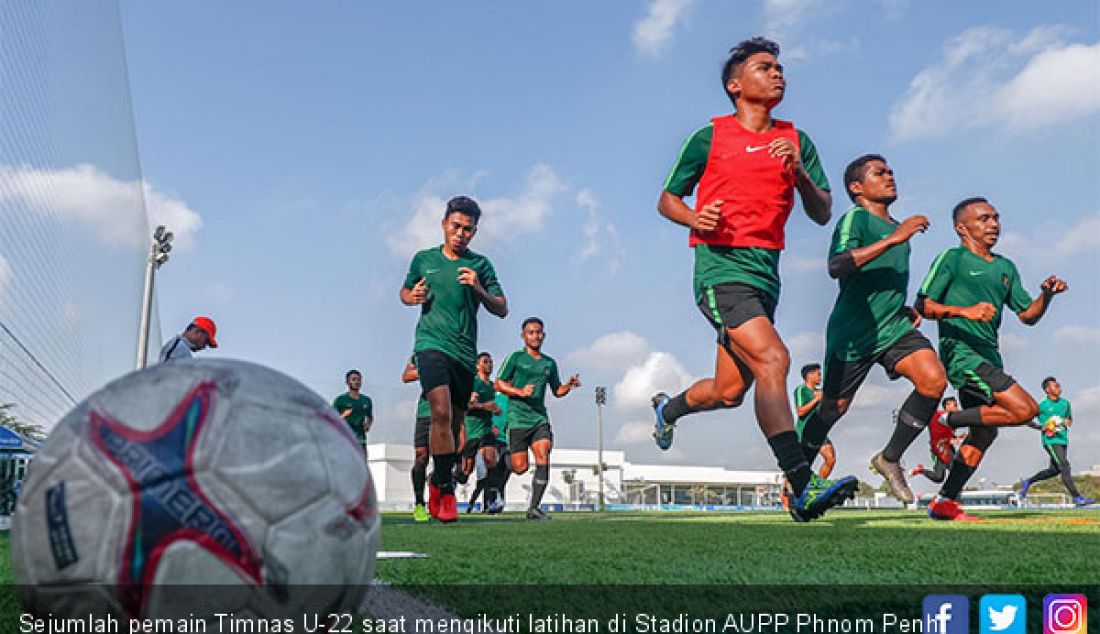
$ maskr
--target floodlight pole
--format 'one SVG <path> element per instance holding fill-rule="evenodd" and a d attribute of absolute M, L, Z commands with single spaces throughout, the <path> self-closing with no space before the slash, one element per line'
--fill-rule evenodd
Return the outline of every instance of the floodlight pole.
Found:
<path fill-rule="evenodd" d="M 166 231 L 164 226 L 158 226 L 154 232 L 146 267 L 139 330 L 136 370 L 143 370 L 147 364 L 147 354 L 150 329 L 153 293 L 156 270 L 169 259 L 168 253 L 171 249 L 172 233 Z"/>
<path fill-rule="evenodd" d="M 606 403 L 606 387 L 600 386 L 595 388 L 595 394 L 598 418 L 598 464 L 597 471 L 599 484 L 598 509 L 601 513 L 605 511 L 604 467 L 603 448 L 602 417 L 602 411 L 603 407 Z"/>

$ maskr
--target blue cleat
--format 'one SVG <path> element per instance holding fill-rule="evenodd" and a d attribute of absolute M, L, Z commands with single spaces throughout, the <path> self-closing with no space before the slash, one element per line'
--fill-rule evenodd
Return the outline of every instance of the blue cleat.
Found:
<path fill-rule="evenodd" d="M 1029 489 L 1032 483 L 1030 480 L 1026 478 L 1022 480 L 1020 488 L 1018 493 L 1018 497 L 1021 503 L 1026 501 Z"/>
<path fill-rule="evenodd" d="M 1082 507 L 1092 505 L 1096 503 L 1094 499 L 1079 495 L 1073 499 L 1075 506 Z"/>
<path fill-rule="evenodd" d="M 653 435 L 657 445 L 662 450 L 668 450 L 672 445 L 675 425 L 665 421 L 663 414 L 664 409 L 671 399 L 667 394 L 662 392 L 653 396 L 651 402 L 654 409 L 656 418 L 655 427 Z"/>
<path fill-rule="evenodd" d="M 791 506 L 790 513 L 793 519 L 798 522 L 808 522 L 818 518 L 831 508 L 841 505 L 847 500 L 854 497 L 858 488 L 858 480 L 852 476 L 846 476 L 835 481 L 823 479 L 814 474 L 802 493 Z"/>

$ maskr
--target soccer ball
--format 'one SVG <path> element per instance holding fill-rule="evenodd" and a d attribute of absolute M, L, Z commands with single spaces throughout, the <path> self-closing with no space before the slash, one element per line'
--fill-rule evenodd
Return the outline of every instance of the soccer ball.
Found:
<path fill-rule="evenodd" d="M 82 617 L 106 613 L 133 618 L 186 615 L 211 619 L 215 611 L 241 618 L 356 611 L 372 577 L 380 529 L 373 484 L 361 446 L 327 402 L 297 381 L 270 369 L 241 361 L 215 360 L 163 364 L 119 378 L 85 400 L 59 422 L 34 459 L 21 492 L 13 522 L 11 546 L 15 578 L 30 613 Z"/>

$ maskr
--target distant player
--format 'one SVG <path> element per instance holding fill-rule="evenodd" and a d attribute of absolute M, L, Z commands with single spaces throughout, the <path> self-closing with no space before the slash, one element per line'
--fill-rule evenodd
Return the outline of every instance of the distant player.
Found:
<path fill-rule="evenodd" d="M 345 380 L 348 391 L 336 397 L 332 404 L 342 419 L 346 422 L 365 452 L 367 435 L 373 423 L 373 403 L 369 396 L 361 393 L 362 381 L 362 375 L 358 370 L 352 369 L 346 373 Z"/>
<path fill-rule="evenodd" d="M 1033 326 L 1042 318 L 1054 296 L 1067 290 L 1067 283 L 1053 275 L 1042 281 L 1040 294 L 1033 300 L 1022 285 L 1016 266 L 1008 259 L 991 251 L 999 239 L 1001 227 L 999 212 L 985 198 L 973 197 L 961 201 L 953 208 L 952 217 L 961 245 L 942 252 L 935 260 L 919 292 L 917 306 L 925 318 L 939 320 L 939 351 L 950 381 L 957 391 L 962 409 L 942 415 L 939 419 L 952 428 L 969 427 L 970 433 L 950 465 L 948 477 L 928 508 L 931 518 L 947 520 L 975 520 L 964 513 L 958 500 L 963 487 L 973 474 L 996 436 L 998 426 L 1023 425 L 1036 416 L 1039 408 L 1034 399 L 1004 370 L 998 343 L 998 332 L 1005 305 L 1017 315 L 1022 323 Z"/>
<path fill-rule="evenodd" d="M 1038 425 L 1042 433 L 1042 444 L 1050 458 L 1050 465 L 1029 478 L 1024 479 L 1019 491 L 1020 501 L 1026 500 L 1029 488 L 1035 483 L 1058 475 L 1077 506 L 1085 506 L 1096 503 L 1093 499 L 1081 495 L 1072 478 L 1071 467 L 1068 457 L 1068 431 L 1073 418 L 1070 402 L 1062 397 L 1062 388 L 1055 377 L 1050 376 L 1043 380 L 1042 387 L 1046 395 L 1039 403 Z"/>
<path fill-rule="evenodd" d="M 465 438 L 461 468 L 465 476 L 469 476 L 475 469 L 475 458 L 479 456 L 487 470 L 495 468 L 498 458 L 495 435 L 492 430 L 492 417 L 500 410 L 495 401 L 496 391 L 493 386 L 492 374 L 493 362 L 491 355 L 483 351 L 477 358 L 477 374 L 474 380 L 474 386 L 465 420 Z"/>
<path fill-rule="evenodd" d="M 528 448 L 534 454 L 535 470 L 527 519 L 544 520 L 550 517 L 540 509 L 541 500 L 549 481 L 549 458 L 552 447 L 553 434 L 545 405 L 547 386 L 557 398 L 565 397 L 571 390 L 581 385 L 578 375 L 574 374 L 562 384 L 556 360 L 541 352 L 545 334 L 543 321 L 537 317 L 529 317 L 522 323 L 522 335 L 524 348 L 508 355 L 496 379 L 496 389 L 509 397 L 508 416 L 508 433 L 512 470 L 519 476 L 528 471 Z"/>
<path fill-rule="evenodd" d="M 964 442 L 968 434 L 963 430 L 954 430 L 939 421 L 945 413 L 958 411 L 958 402 L 956 398 L 948 396 L 942 400 L 942 409 L 937 412 L 933 420 L 928 427 L 930 451 L 932 459 L 932 468 L 930 469 L 921 464 L 910 471 L 910 476 L 921 475 L 936 483 L 942 483 L 959 446 Z"/>
<path fill-rule="evenodd" d="M 948 381 L 932 344 L 917 329 L 921 317 L 906 303 L 909 275 L 910 240 L 930 226 L 927 218 L 917 213 L 899 222 L 888 211 L 898 196 L 894 172 L 882 155 L 866 154 L 852 161 L 845 170 L 845 186 L 854 206 L 840 218 L 833 233 L 828 266 L 830 275 L 839 281 L 839 293 L 828 322 L 822 399 L 806 424 L 801 440 L 808 460 L 812 460 L 833 425 L 847 412 L 852 400 L 875 364 L 881 365 L 892 381 L 904 376 L 914 387 L 897 412 L 893 432 L 884 448 L 871 459 L 871 468 L 885 478 L 893 495 L 907 505 L 915 500 L 900 463 L 902 455 L 930 422 Z"/>
<path fill-rule="evenodd" d="M 795 413 L 798 417 L 796 423 L 796 432 L 801 440 L 805 424 L 813 410 L 821 400 L 822 393 L 819 387 L 821 380 L 821 364 L 813 363 L 802 366 L 800 374 L 804 382 L 796 387 L 793 394 Z M 828 478 L 834 468 L 836 460 L 835 448 L 832 442 L 826 437 L 820 448 L 819 453 L 823 459 L 823 464 L 818 474 L 821 478 Z"/>
<path fill-rule="evenodd" d="M 422 395 L 418 398 L 414 431 L 414 447 L 415 455 L 411 473 L 411 477 L 415 503 L 414 510 L 414 520 L 418 522 L 428 522 L 430 517 L 425 505 L 424 492 L 427 476 L 427 468 L 429 461 L 429 440 L 431 421 L 431 412 L 427 400 Z M 415 363 L 415 354 L 407 364 L 402 375 L 403 382 L 408 383 L 417 382 L 419 378 Z"/>
<path fill-rule="evenodd" d="M 504 511 L 505 499 L 504 494 L 508 480 L 512 473 L 510 453 L 508 443 L 508 408 L 510 401 L 507 395 L 497 392 L 495 399 L 499 412 L 493 416 L 493 430 L 496 436 L 496 444 L 499 457 L 496 467 L 488 473 L 486 485 L 486 511 L 491 514 L 498 514 Z"/>
<path fill-rule="evenodd" d="M 168 340 L 161 349 L 158 362 L 162 363 L 192 358 L 194 353 L 202 350 L 207 347 L 214 348 L 218 347 L 216 339 L 216 326 L 212 319 L 200 316 L 195 318 L 184 331 Z"/>
<path fill-rule="evenodd" d="M 444 242 L 439 246 L 420 251 L 413 258 L 400 293 L 401 301 L 406 305 L 420 307 L 414 351 L 422 390 L 431 410 L 430 450 L 434 467 L 429 485 L 428 513 L 442 522 L 454 522 L 457 518 L 453 471 L 456 460 L 456 448 L 452 427 L 462 425 L 472 389 L 477 348 L 477 311 L 482 305 L 493 315 L 503 318 L 507 315 L 507 303 L 493 267 L 487 258 L 470 250 L 469 244 L 476 233 L 481 211 L 476 201 L 460 195 L 448 201 L 442 223 Z"/>
<path fill-rule="evenodd" d="M 772 324 L 780 288 L 778 260 L 784 245 L 784 228 L 794 204 L 796 189 L 809 218 L 822 226 L 829 221 L 831 202 L 828 182 L 811 139 L 789 122 L 773 119 L 772 111 L 784 98 L 786 83 L 775 42 L 759 37 L 738 43 L 724 64 L 721 77 L 723 88 L 735 107 L 734 114 L 715 118 L 688 138 L 664 186 L 658 206 L 660 213 L 672 222 L 690 229 L 690 244 L 694 251 L 694 294 L 697 305 L 719 335 L 714 376 L 700 381 L 673 398 L 661 392 L 652 398 L 656 416 L 654 437 L 659 448 L 666 450 L 672 445 L 675 424 L 686 414 L 738 406 L 755 380 L 755 413 L 761 429 L 796 498 L 791 511 L 796 520 L 811 520 L 854 494 L 858 482 L 850 476 L 835 483 L 818 479 L 812 472 L 796 436 L 786 384 L 789 362 L 788 350 Z M 683 200 L 695 193 L 695 209 Z"/>

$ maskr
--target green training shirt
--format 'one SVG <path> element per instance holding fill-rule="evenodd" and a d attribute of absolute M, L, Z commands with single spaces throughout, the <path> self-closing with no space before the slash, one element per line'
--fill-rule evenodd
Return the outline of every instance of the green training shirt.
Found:
<path fill-rule="evenodd" d="M 334 400 L 333 405 L 339 416 L 348 409 L 352 410 L 351 414 L 344 419 L 360 443 L 364 442 L 366 433 L 364 427 L 365 419 L 369 417 L 373 418 L 373 404 L 369 397 L 361 393 L 358 399 L 353 399 L 346 391 Z"/>
<path fill-rule="evenodd" d="M 412 289 L 420 279 L 425 279 L 429 290 L 428 301 L 421 306 L 421 313 L 416 326 L 414 352 L 437 349 L 472 370 L 476 362 L 477 312 L 481 303 L 473 289 L 458 282 L 459 268 L 465 267 L 475 270 L 483 288 L 490 296 L 499 296 L 504 294 L 491 263 L 486 257 L 468 250 L 455 261 L 443 256 L 442 245 L 417 252 L 412 260 L 404 284 L 405 289 Z"/>
<path fill-rule="evenodd" d="M 1068 427 L 1064 421 L 1073 418 L 1070 402 L 1060 397 L 1056 402 L 1047 397 L 1041 400 L 1038 405 L 1039 409 L 1038 420 L 1041 425 L 1046 425 L 1051 418 L 1056 416 L 1062 419 L 1056 423 L 1056 431 L 1054 435 L 1049 437 L 1044 433 L 1040 433 L 1043 446 L 1054 445 L 1068 445 Z"/>
<path fill-rule="evenodd" d="M 939 352 L 953 386 L 960 388 L 967 383 L 968 374 L 984 361 L 1003 369 L 1003 362 L 998 349 L 998 333 L 1004 305 L 1017 314 L 1028 308 L 1033 300 L 1022 286 L 1015 265 L 1007 258 L 994 254 L 992 261 L 987 261 L 961 245 L 943 251 L 935 260 L 918 294 L 947 306 L 968 307 L 981 302 L 990 302 L 997 310 L 991 322 L 972 321 L 962 318 L 939 319 Z"/>
<path fill-rule="evenodd" d="M 497 405 L 500 409 L 500 413 L 492 415 L 492 424 L 498 428 L 497 441 L 507 444 L 508 440 L 507 435 L 507 419 L 510 400 L 508 396 L 502 393 L 498 392 L 494 399 Z"/>
<path fill-rule="evenodd" d="M 498 379 L 506 381 L 519 390 L 528 385 L 534 385 L 534 391 L 531 396 L 524 398 L 510 398 L 507 421 L 509 428 L 531 428 L 544 423 L 550 424 L 545 404 L 546 387 L 555 391 L 561 386 L 561 382 L 557 365 L 554 359 L 543 353 L 538 360 L 531 356 L 524 348 L 509 354 L 498 374 Z"/>
<path fill-rule="evenodd" d="M 780 290 L 779 265 L 780 251 L 776 249 L 740 247 L 724 247 L 699 244 L 694 247 L 695 259 L 693 285 L 696 302 L 702 301 L 705 289 L 722 283 L 739 282 L 763 290 L 778 300 Z M 708 164 L 714 123 L 709 123 L 691 135 L 685 143 L 664 185 L 664 190 L 681 198 L 692 196 Z M 823 190 L 829 191 L 830 187 L 815 146 L 809 136 L 798 129 L 801 163 L 813 182 Z"/>
<path fill-rule="evenodd" d="M 849 275 L 838 280 L 840 291 L 828 322 L 826 341 L 826 358 L 836 358 L 845 362 L 870 358 L 886 349 L 914 328 L 904 310 L 908 286 L 910 245 L 906 242 L 891 248 Z M 829 258 L 857 248 L 868 246 L 891 235 L 899 223 L 881 218 L 856 205 L 842 216 L 834 229 L 829 254 Z"/>
<path fill-rule="evenodd" d="M 815 396 L 815 392 L 804 383 L 802 383 L 795 388 L 793 395 L 797 415 L 797 408 L 801 408 L 813 400 Z M 813 409 L 805 415 L 798 417 L 796 424 L 796 431 L 800 441 L 801 439 L 805 425 L 813 411 Z"/>
<path fill-rule="evenodd" d="M 491 432 L 492 419 L 493 415 L 490 411 L 480 410 L 468 410 L 464 422 L 468 441 L 478 439 Z M 484 404 L 493 402 L 497 393 L 492 385 L 483 381 L 479 376 L 475 376 L 474 381 L 473 391 L 477 396 L 477 403 Z"/>

